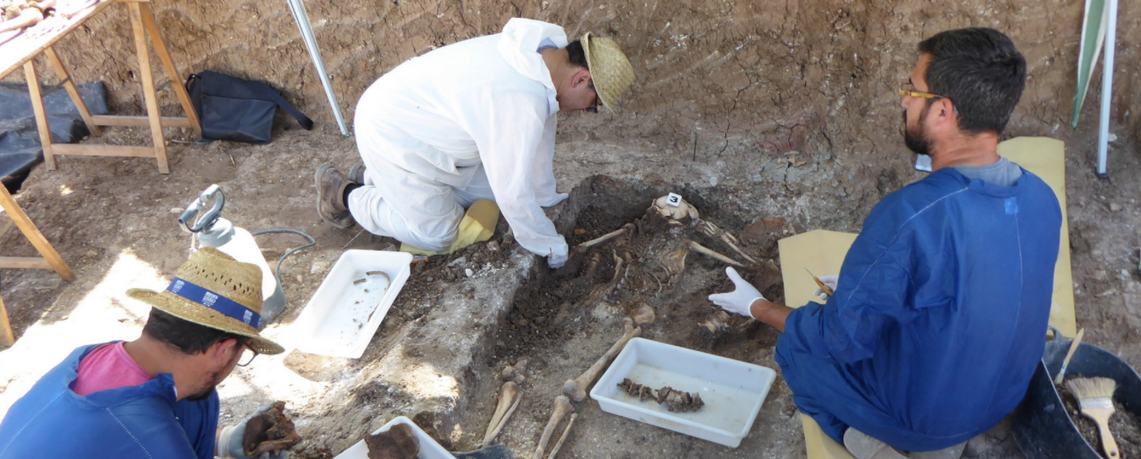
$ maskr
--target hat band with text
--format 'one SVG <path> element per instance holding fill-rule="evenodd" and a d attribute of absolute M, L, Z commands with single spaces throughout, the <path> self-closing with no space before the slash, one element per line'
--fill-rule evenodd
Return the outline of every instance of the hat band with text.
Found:
<path fill-rule="evenodd" d="M 240 304 L 222 295 L 180 278 L 175 277 L 166 290 L 194 303 L 202 305 L 233 319 L 240 321 L 257 329 L 260 328 L 260 315 Z"/>

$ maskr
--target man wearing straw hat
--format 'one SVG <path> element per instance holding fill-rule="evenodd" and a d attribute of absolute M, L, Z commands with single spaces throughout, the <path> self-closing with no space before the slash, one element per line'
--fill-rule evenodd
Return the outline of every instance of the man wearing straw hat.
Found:
<path fill-rule="evenodd" d="M 587 33 L 569 44 L 562 26 L 515 17 L 497 34 L 471 39 L 434 50 L 397 66 L 369 87 L 358 102 L 355 118 L 356 138 L 363 165 L 350 170 L 349 178 L 327 163 L 317 169 L 318 213 L 323 220 L 345 229 L 356 223 L 373 234 L 392 237 L 421 252 L 436 253 L 452 251 L 480 239 L 469 235 L 471 219 L 479 220 L 484 230 L 494 229 L 496 206 L 490 206 L 490 218 L 477 212 L 480 200 L 494 201 L 513 230 L 515 240 L 530 252 L 547 257 L 550 267 L 560 267 L 568 257 L 568 245 L 541 209 L 561 202 L 568 195 L 557 192 L 553 169 L 555 132 L 558 112 L 613 110 L 634 79 L 633 68 L 614 40 Z"/>
<path fill-rule="evenodd" d="M 127 295 L 153 305 L 140 337 L 133 341 L 82 346 L 39 380 L 27 394 L 15 403 L 0 424 L 0 458 L 156 457 L 209 459 L 216 456 L 246 458 L 241 445 L 246 422 L 224 428 L 218 438 L 219 400 L 215 388 L 238 365 L 245 366 L 258 354 L 279 354 L 283 347 L 258 335 L 261 307 L 261 272 L 256 265 L 239 262 L 210 247 L 195 252 L 180 268 L 165 292 L 131 289 Z"/>

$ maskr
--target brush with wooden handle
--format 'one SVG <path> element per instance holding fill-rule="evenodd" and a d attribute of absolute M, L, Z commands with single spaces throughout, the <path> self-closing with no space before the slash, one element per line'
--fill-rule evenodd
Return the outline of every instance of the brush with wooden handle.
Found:
<path fill-rule="evenodd" d="M 1054 383 L 1056 385 L 1060 385 L 1063 383 L 1065 374 L 1069 363 L 1078 347 L 1079 347 L 1084 333 L 1084 327 L 1077 332 L 1075 337 L 1071 342 L 1067 353 L 1062 362 L 1060 369 L 1055 378 Z"/>
<path fill-rule="evenodd" d="M 1116 381 L 1110 378 L 1100 377 L 1093 377 L 1089 378 L 1073 378 L 1065 382 L 1065 385 L 1078 401 L 1081 414 L 1097 423 L 1103 451 L 1108 459 L 1120 459 L 1118 447 L 1109 428 L 1109 420 L 1115 409 L 1113 403 L 1113 395 L 1116 389 Z"/>

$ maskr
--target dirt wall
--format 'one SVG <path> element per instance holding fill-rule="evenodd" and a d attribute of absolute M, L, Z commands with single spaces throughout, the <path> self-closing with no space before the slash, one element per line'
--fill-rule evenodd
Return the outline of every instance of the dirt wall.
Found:
<path fill-rule="evenodd" d="M 562 139 L 653 139 L 664 152 L 699 160 L 731 152 L 805 153 L 826 155 L 839 148 L 857 156 L 884 149 L 898 149 L 899 109 L 894 91 L 910 71 L 917 41 L 940 30 L 966 26 L 992 26 L 1009 33 L 1026 56 L 1030 66 L 1030 83 L 1010 127 L 1010 134 L 1052 135 L 1068 126 L 1083 3 L 1064 0 L 1024 1 L 971 0 L 955 2 L 825 0 L 773 2 L 718 0 L 568 1 L 442 0 L 428 1 L 310 0 L 306 7 L 346 118 L 351 122 L 356 99 L 373 80 L 404 60 L 438 46 L 499 30 L 510 16 L 525 16 L 563 24 L 572 36 L 588 30 L 618 38 L 633 61 L 640 77 L 623 115 L 573 116 L 563 122 Z M 213 69 L 268 81 L 280 88 L 325 129 L 336 129 L 322 89 L 285 2 L 254 1 L 157 0 L 154 5 L 159 22 L 182 72 Z M 64 41 L 59 50 L 79 81 L 104 80 L 112 91 L 112 106 L 119 112 L 141 112 L 137 70 L 125 7 L 116 6 Z M 1114 117 L 1118 135 L 1138 136 L 1141 126 L 1135 107 L 1141 106 L 1141 90 L 1130 82 L 1141 81 L 1141 10 L 1126 1 L 1120 7 Z M 1095 128 L 1098 77 L 1087 102 L 1081 129 Z M 166 110 L 174 109 L 168 82 L 160 80 Z"/>

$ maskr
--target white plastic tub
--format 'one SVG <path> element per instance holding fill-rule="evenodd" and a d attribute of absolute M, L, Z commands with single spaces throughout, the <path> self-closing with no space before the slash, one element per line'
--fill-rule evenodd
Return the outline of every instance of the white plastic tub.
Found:
<path fill-rule="evenodd" d="M 385 431 L 397 424 L 404 424 L 410 427 L 417 439 L 419 444 L 419 450 L 418 459 L 454 459 L 454 456 L 447 451 L 407 417 L 400 416 L 390 421 L 383 426 L 372 433 L 373 436 Z M 335 459 L 367 459 L 368 455 L 368 450 L 365 441 L 362 439 L 335 457 Z"/>
<path fill-rule="evenodd" d="M 348 250 L 342 254 L 313 295 L 293 326 L 292 338 L 297 349 L 305 352 L 336 357 L 360 358 L 410 274 L 411 254 L 402 252 L 361 250 Z"/>
<path fill-rule="evenodd" d="M 597 401 L 603 411 L 734 448 L 746 437 L 776 376 L 772 369 L 642 338 L 634 338 L 626 345 L 590 392 L 590 397 Z M 692 412 L 672 412 L 652 400 L 643 401 L 627 394 L 617 386 L 624 378 L 657 389 L 665 385 L 683 391 L 699 393 L 705 404 L 700 410 Z"/>

